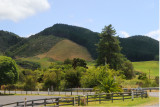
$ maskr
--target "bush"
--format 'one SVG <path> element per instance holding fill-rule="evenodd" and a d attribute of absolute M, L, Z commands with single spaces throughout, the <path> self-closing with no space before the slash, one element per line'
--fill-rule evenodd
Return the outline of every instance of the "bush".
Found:
<path fill-rule="evenodd" d="M 24 88 L 25 91 L 32 91 L 36 89 L 36 83 L 37 85 L 35 78 L 32 76 L 30 75 L 26 77 Z"/>
<path fill-rule="evenodd" d="M 143 80 L 147 79 L 146 73 L 141 73 L 138 77 L 138 79 Z"/>
<path fill-rule="evenodd" d="M 126 61 L 122 64 L 122 66 L 121 70 L 124 71 L 124 75 L 126 76 L 126 79 L 133 79 L 131 78 L 135 77 L 135 73 L 134 72 L 132 63 L 128 60 Z"/>
<path fill-rule="evenodd" d="M 69 69 L 71 70 L 67 70 L 65 75 L 66 85 L 67 88 L 71 88 L 80 87 L 81 86 L 80 81 L 82 74 L 83 73 L 79 70 Z"/>

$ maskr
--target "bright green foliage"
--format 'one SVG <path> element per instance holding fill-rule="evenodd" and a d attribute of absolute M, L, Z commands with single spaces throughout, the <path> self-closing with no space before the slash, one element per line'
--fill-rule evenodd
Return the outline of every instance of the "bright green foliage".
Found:
<path fill-rule="evenodd" d="M 109 93 L 114 92 L 121 92 L 122 90 L 122 89 L 119 85 L 114 79 L 113 77 L 110 76 L 106 77 L 101 81 L 98 82 L 100 83 L 98 87 L 99 88 L 101 92 Z"/>
<path fill-rule="evenodd" d="M 16 82 L 18 79 L 18 74 L 17 67 L 15 66 L 17 66 L 15 62 L 12 58 L 4 56 L 0 56 L 0 85 L 12 84 Z"/>
<path fill-rule="evenodd" d="M 34 76 L 28 75 L 30 76 L 27 76 L 24 83 L 26 83 L 24 85 L 24 89 L 25 91 L 29 91 L 32 90 L 32 91 L 36 89 L 36 86 L 37 82 Z"/>
<path fill-rule="evenodd" d="M 100 36 L 100 40 L 98 44 L 96 45 L 98 46 L 97 51 L 98 53 L 97 66 L 102 65 L 109 64 L 111 68 L 117 70 L 119 69 L 121 65 L 120 65 L 122 61 L 121 57 L 123 58 L 124 56 L 120 53 L 121 49 L 120 45 L 119 47 L 119 42 L 117 38 L 113 36 L 117 35 L 116 34 L 116 32 L 113 28 L 112 25 L 108 25 L 110 26 L 105 26 L 105 28 L 104 28 L 99 36 Z"/>
<path fill-rule="evenodd" d="M 117 79 L 119 80 L 115 82 L 118 82 L 120 85 L 121 80 L 118 78 L 122 76 L 121 75 L 120 73 L 115 71 L 116 70 L 111 69 L 110 70 L 108 66 L 100 66 L 96 68 L 87 69 L 87 72 L 84 74 L 83 75 L 81 81 L 82 87 L 86 87 L 91 88 L 96 87 L 100 85 L 100 82 L 104 80 L 104 78 L 109 78 L 107 77 L 115 78 L 116 81 Z"/>
<path fill-rule="evenodd" d="M 62 73 L 61 70 L 55 69 L 50 69 L 46 71 L 45 70 L 43 78 L 44 84 L 44 89 L 51 88 L 53 85 L 53 87 L 55 90 L 59 88 L 60 82 L 64 77 L 63 71 Z"/>

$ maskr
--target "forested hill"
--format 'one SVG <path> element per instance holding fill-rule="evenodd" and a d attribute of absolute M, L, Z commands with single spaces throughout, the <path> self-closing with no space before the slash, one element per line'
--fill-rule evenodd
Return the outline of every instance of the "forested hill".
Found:
<path fill-rule="evenodd" d="M 156 40 L 149 37 L 140 35 L 135 35 L 137 36 L 133 36 L 128 38 L 119 38 L 121 47 L 123 47 L 122 49 L 122 53 L 125 54 L 128 59 L 132 61 L 145 61 L 154 60 L 155 56 L 158 55 L 159 55 L 159 42 Z"/>
<path fill-rule="evenodd" d="M 29 57 L 40 55 L 44 57 L 48 54 L 50 54 L 47 56 L 53 56 L 50 58 L 54 57 L 52 52 L 54 52 L 54 56 L 60 54 L 58 53 L 57 52 L 51 49 L 55 49 L 55 47 L 59 47 L 57 48 L 62 50 L 61 51 L 61 54 L 65 53 L 68 54 L 68 55 L 73 52 L 67 50 L 68 53 L 65 51 L 63 51 L 65 46 L 62 46 L 62 43 L 68 39 L 71 41 L 69 42 L 65 42 L 65 45 L 70 47 L 69 49 L 71 50 L 71 44 L 73 44 L 74 44 L 79 47 L 74 47 L 76 48 L 81 47 L 82 50 L 78 50 L 80 51 L 84 51 L 86 47 L 93 59 L 96 59 L 97 55 L 96 49 L 96 45 L 94 44 L 97 44 L 99 40 L 99 33 L 91 31 L 91 30 L 84 28 L 70 25 L 62 24 L 56 24 L 51 27 L 47 28 L 40 32 L 30 37 L 25 39 L 21 38 L 16 35 L 12 33 L 1 31 L 0 34 L 0 53 L 2 53 L 5 51 L 6 55 L 10 56 Z M 159 45 L 158 41 L 149 37 L 145 36 L 137 35 L 138 36 L 134 36 L 127 38 L 119 38 L 120 44 L 122 48 L 122 52 L 129 60 L 134 61 L 143 61 L 154 60 L 154 56 L 159 55 Z M 75 53 L 79 51 L 74 49 Z M 82 53 L 81 55 L 78 56 L 82 56 Z M 71 56 L 74 57 L 74 55 Z M 69 44 L 66 43 L 71 43 Z M 7 48 L 7 53 L 6 51 Z"/>
<path fill-rule="evenodd" d="M 4 53 L 8 48 L 18 43 L 19 42 L 25 38 L 22 38 L 17 35 L 13 33 L 1 30 L 0 31 L 0 53 Z"/>
<path fill-rule="evenodd" d="M 96 49 L 96 45 L 94 44 L 98 43 L 99 37 L 98 38 L 98 33 L 97 33 L 85 28 L 75 26 L 63 24 L 56 24 L 51 27 L 45 29 L 41 32 L 36 35 L 52 35 L 60 37 L 66 38 L 77 43 L 78 44 L 83 46 L 86 47 L 91 54 L 92 57 L 95 58 L 97 57 Z"/>

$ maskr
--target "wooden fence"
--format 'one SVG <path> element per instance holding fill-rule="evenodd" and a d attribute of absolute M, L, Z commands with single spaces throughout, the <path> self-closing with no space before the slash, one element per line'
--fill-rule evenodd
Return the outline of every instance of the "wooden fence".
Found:
<path fill-rule="evenodd" d="M 131 99 L 134 100 L 134 98 L 138 98 L 139 97 L 143 98 L 145 97 L 146 99 L 147 95 L 147 92 L 145 91 L 140 91 L 142 92 L 138 91 L 134 92 L 133 91 L 131 92 L 115 93 L 103 93 L 99 94 L 82 96 L 72 97 L 64 97 L 48 98 L 44 99 L 28 100 L 29 101 L 25 100 L 20 102 L 16 102 L 2 105 L 0 105 L 0 107 L 9 106 L 19 107 L 32 106 L 32 107 L 34 106 L 41 105 L 55 107 L 63 106 L 67 105 L 71 105 L 75 106 L 76 104 L 76 106 L 85 105 L 89 103 L 89 102 L 93 102 L 98 101 L 100 105 L 102 101 L 111 101 L 113 104 L 114 100 L 121 100 L 123 101 L 127 99 Z"/>

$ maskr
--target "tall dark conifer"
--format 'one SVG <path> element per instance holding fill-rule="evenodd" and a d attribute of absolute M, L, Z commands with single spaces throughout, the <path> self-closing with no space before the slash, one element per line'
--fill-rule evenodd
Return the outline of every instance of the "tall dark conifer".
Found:
<path fill-rule="evenodd" d="M 120 53 L 121 49 L 120 45 L 119 44 L 119 40 L 118 40 L 116 36 L 115 38 L 116 33 L 115 29 L 111 26 L 113 25 L 108 25 L 110 26 L 105 26 L 103 30 L 102 31 L 99 36 L 100 36 L 100 40 L 98 44 L 97 45 L 98 49 L 97 47 L 98 57 L 97 62 L 97 66 L 102 65 L 109 64 L 110 66 L 110 68 L 117 70 L 119 69 L 123 60 L 124 56 Z"/>

